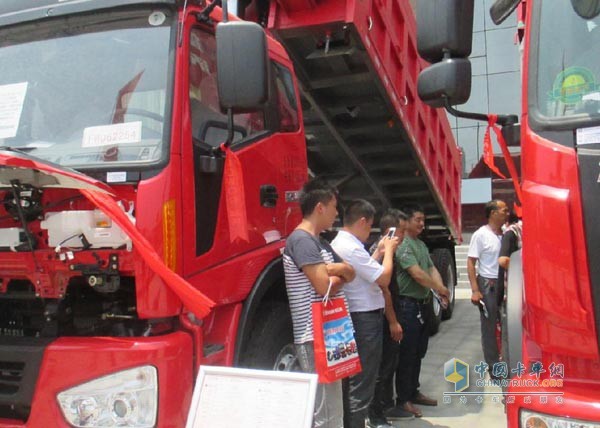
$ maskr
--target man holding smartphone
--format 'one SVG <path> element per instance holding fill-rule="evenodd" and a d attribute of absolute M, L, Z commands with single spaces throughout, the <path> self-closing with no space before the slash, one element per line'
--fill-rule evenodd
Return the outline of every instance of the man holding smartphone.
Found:
<path fill-rule="evenodd" d="M 394 406 L 393 395 L 394 387 L 393 383 L 398 361 L 398 355 L 403 334 L 402 326 L 399 321 L 400 317 L 398 287 L 396 279 L 397 267 L 394 262 L 393 274 L 388 290 L 383 292 L 386 300 L 385 315 L 387 322 L 383 326 L 383 352 L 376 383 L 374 397 L 369 408 L 369 418 L 367 426 L 371 428 L 387 428 L 392 427 L 386 416 L 387 409 L 389 417 L 395 420 L 407 420 L 414 419 L 414 415 Z M 405 213 L 397 209 L 388 209 L 382 216 L 380 220 L 381 239 L 370 248 L 374 258 L 378 260 L 383 256 L 381 249 L 385 237 L 395 236 L 402 243 L 407 225 L 408 218 Z"/>
<path fill-rule="evenodd" d="M 369 238 L 375 215 L 375 208 L 369 202 L 359 199 L 349 203 L 344 212 L 343 227 L 331 244 L 336 253 L 352 266 L 356 274 L 355 278 L 343 287 L 355 331 L 355 337 L 362 368 L 362 372 L 344 380 L 344 428 L 364 428 L 369 406 L 373 397 L 376 379 L 382 355 L 383 325 L 385 302 L 384 294 L 389 292 L 388 288 L 393 272 L 393 257 L 399 241 L 396 237 L 382 239 L 383 259 L 381 264 L 365 250 L 364 244 Z"/>

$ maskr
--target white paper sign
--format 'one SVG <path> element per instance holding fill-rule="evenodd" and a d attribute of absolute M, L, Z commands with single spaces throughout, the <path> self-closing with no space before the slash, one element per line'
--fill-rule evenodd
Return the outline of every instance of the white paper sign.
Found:
<path fill-rule="evenodd" d="M 589 128 L 583 128 L 577 129 L 576 137 L 577 141 L 577 145 L 582 145 L 600 143 L 600 127 L 591 127 Z"/>
<path fill-rule="evenodd" d="M 82 147 L 86 148 L 106 146 L 120 144 L 136 143 L 141 142 L 142 121 L 137 121 L 118 124 L 90 127 L 84 129 L 83 136 Z"/>
<path fill-rule="evenodd" d="M 106 179 L 107 183 L 113 183 L 126 182 L 127 177 L 127 173 L 125 172 L 107 172 L 107 176 Z"/>
<path fill-rule="evenodd" d="M 0 138 L 11 138 L 16 136 L 24 103 L 28 82 L 23 82 L 21 83 L 5 85 L 0 86 Z"/>
<path fill-rule="evenodd" d="M 275 427 L 298 428 L 311 428 L 317 383 L 317 376 L 313 374 L 288 372 L 242 369 L 226 367 L 201 366 L 199 372 L 189 413 L 186 428 L 230 428 L 234 427 L 255 428 Z"/>

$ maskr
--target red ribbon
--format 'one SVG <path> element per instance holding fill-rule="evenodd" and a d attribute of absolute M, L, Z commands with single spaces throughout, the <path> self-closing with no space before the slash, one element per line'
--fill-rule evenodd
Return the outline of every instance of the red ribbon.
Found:
<path fill-rule="evenodd" d="M 492 142 L 490 136 L 490 129 L 493 129 L 496 134 L 496 138 L 501 138 L 501 134 L 499 130 L 496 125 L 497 115 L 488 115 L 488 125 L 486 131 L 484 135 L 483 146 L 483 158 L 484 162 L 490 169 L 493 172 L 500 177 L 505 179 L 507 177 L 496 167 L 495 163 Z"/>
<path fill-rule="evenodd" d="M 488 125 L 484 137 L 484 144 L 483 155 L 484 163 L 495 173 L 502 178 L 506 178 L 506 176 L 499 171 L 494 162 L 494 156 L 492 144 L 490 136 L 490 128 L 494 131 L 498 143 L 502 151 L 517 197 L 519 203 L 515 202 L 514 205 L 514 210 L 518 217 L 522 217 L 522 208 L 520 204 L 522 201 L 522 195 L 517 172 L 513 159 L 509 151 L 500 129 L 496 124 L 497 120 L 497 115 L 490 114 L 488 117 Z"/>
<path fill-rule="evenodd" d="M 225 194 L 229 227 L 230 240 L 232 243 L 238 240 L 249 242 L 247 215 L 245 200 L 245 195 L 242 165 L 237 155 L 226 145 L 222 143 L 221 148 L 224 152 L 226 156 L 224 170 L 223 185 L 225 189 Z"/>
<path fill-rule="evenodd" d="M 202 318 L 209 314 L 211 308 L 215 306 L 214 302 L 166 266 L 164 262 L 151 245 L 126 215 L 122 209 L 113 198 L 109 195 L 93 190 L 80 189 L 80 192 L 91 202 L 99 208 L 107 215 L 129 236 L 133 243 L 135 251 L 139 253 L 150 269 L 162 278 L 167 286 L 176 294 L 187 308 L 199 318 Z"/>

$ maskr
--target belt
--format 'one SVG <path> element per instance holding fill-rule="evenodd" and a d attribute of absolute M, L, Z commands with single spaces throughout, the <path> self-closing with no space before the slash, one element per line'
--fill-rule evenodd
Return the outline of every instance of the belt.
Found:
<path fill-rule="evenodd" d="M 400 295 L 399 297 L 398 295 L 398 299 L 404 301 L 409 301 L 422 305 L 429 303 L 429 298 L 419 299 L 409 296 Z"/>
<path fill-rule="evenodd" d="M 369 311 L 360 311 L 350 312 L 352 313 L 369 314 L 383 314 L 384 312 L 384 308 L 378 308 L 380 309 L 376 309 Z"/>

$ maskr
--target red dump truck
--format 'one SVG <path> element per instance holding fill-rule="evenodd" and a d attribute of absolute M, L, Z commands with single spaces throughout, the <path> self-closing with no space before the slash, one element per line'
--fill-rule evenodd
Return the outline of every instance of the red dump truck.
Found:
<path fill-rule="evenodd" d="M 298 192 L 310 174 L 322 176 L 338 187 L 344 200 L 363 196 L 381 209 L 413 200 L 424 205 L 427 216 L 426 240 L 449 288 L 454 289 L 453 247 L 461 232 L 460 211 L 461 156 L 445 116 L 417 99 L 416 77 L 425 64 L 417 55 L 414 13 L 405 0 L 240 2 L 237 17 L 223 24 L 220 4 L 193 0 L 6 0 L 0 3 L 0 370 L 0 427 L 94 426 L 183 427 L 199 365 L 230 365 L 289 370 L 296 364 L 281 259 L 285 238 L 299 221 Z"/>
<path fill-rule="evenodd" d="M 503 354 L 509 368 L 506 392 L 508 427 L 595 427 L 600 425 L 600 283 L 598 201 L 600 146 L 600 65 L 597 53 L 600 40 L 600 1 L 497 0 L 489 10 L 495 23 L 501 23 L 518 7 L 519 34 L 524 44 L 522 63 L 522 116 L 498 116 L 507 145 L 520 145 L 522 173 L 516 190 L 522 204 L 523 226 L 522 249 L 511 257 L 507 293 L 507 342 Z M 434 64 L 419 77 L 419 93 L 433 106 L 446 106 L 453 115 L 487 121 L 490 116 L 457 111 L 452 105 L 464 103 L 470 97 L 470 60 L 473 0 L 420 2 L 424 8 L 419 15 L 419 51 Z M 429 9 L 442 3 L 446 6 L 436 15 Z"/>

